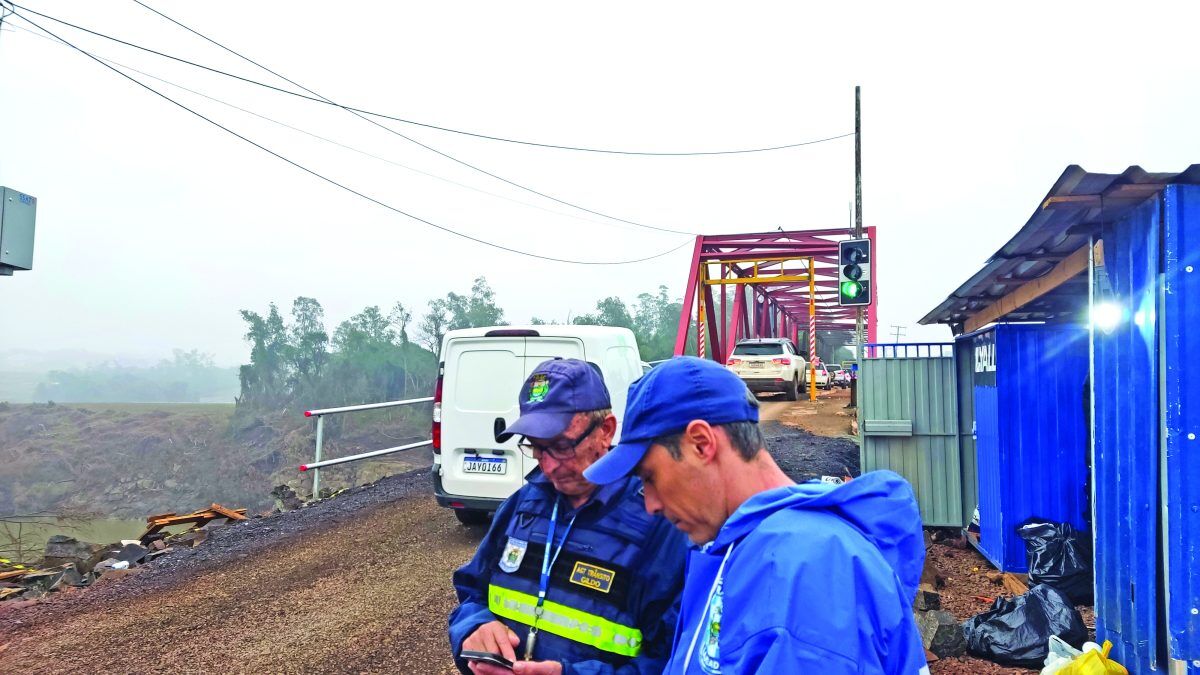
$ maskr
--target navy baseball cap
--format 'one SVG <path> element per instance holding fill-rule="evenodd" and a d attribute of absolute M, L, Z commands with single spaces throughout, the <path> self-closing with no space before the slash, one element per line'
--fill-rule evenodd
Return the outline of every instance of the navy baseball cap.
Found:
<path fill-rule="evenodd" d="M 576 413 L 611 408 L 611 400 L 600 370 L 592 364 L 578 359 L 558 359 L 547 360 L 536 367 L 524 383 L 519 394 L 520 416 L 512 425 L 495 437 L 499 443 L 518 435 L 542 439 L 554 438 L 567 429 Z"/>
<path fill-rule="evenodd" d="M 654 439 L 681 432 L 694 420 L 701 420 L 713 425 L 747 421 L 757 422 L 759 418 L 757 401 L 737 375 L 714 361 L 692 357 L 676 357 L 657 366 L 630 386 L 618 445 L 584 471 L 584 478 L 595 484 L 607 484 L 626 476 L 637 466 Z"/>

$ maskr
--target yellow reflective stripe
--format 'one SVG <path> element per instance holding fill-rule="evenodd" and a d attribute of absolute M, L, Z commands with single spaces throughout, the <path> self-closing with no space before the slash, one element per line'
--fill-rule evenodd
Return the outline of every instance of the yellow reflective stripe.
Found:
<path fill-rule="evenodd" d="M 609 652 L 624 656 L 633 657 L 640 654 L 643 636 L 639 629 L 619 624 L 605 618 L 546 600 L 542 607 L 543 613 L 537 624 L 539 630 L 547 632 Z M 536 596 L 489 584 L 489 609 L 496 615 L 532 626 L 535 618 Z"/>

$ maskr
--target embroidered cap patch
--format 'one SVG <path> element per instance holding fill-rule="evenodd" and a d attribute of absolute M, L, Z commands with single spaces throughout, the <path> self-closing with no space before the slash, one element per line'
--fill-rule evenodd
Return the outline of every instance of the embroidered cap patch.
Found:
<path fill-rule="evenodd" d="M 531 382 L 528 403 L 536 403 L 544 401 L 549 392 L 549 380 L 546 374 L 535 374 Z"/>

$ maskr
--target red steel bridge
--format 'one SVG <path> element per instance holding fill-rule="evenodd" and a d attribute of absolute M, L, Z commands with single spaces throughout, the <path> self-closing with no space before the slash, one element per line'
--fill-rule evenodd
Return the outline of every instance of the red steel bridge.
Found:
<path fill-rule="evenodd" d="M 700 235 L 696 239 L 674 351 L 677 356 L 688 352 L 690 337 L 695 336 L 696 355 L 725 363 L 738 339 L 787 336 L 798 344 L 808 343 L 810 354 L 818 351 L 818 336 L 825 345 L 820 351 L 831 355 L 837 346 L 854 344 L 856 308 L 838 304 L 838 242 L 851 238 L 845 228 L 724 235 Z M 878 298 L 878 279 L 875 262 L 878 255 L 874 227 L 865 227 L 866 237 L 872 240 L 871 275 L 876 302 Z M 876 342 L 876 304 L 871 304 L 865 310 L 865 342 Z"/>

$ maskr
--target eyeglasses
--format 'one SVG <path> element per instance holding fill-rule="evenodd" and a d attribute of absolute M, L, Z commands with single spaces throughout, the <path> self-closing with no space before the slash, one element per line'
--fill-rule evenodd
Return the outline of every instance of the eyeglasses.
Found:
<path fill-rule="evenodd" d="M 558 461 L 565 461 L 574 457 L 578 446 L 585 440 L 598 428 L 602 425 L 604 420 L 594 420 L 586 430 L 576 439 L 564 439 L 550 446 L 536 444 L 526 437 L 522 437 L 518 445 L 524 455 L 539 461 L 543 455 L 547 455 Z"/>

